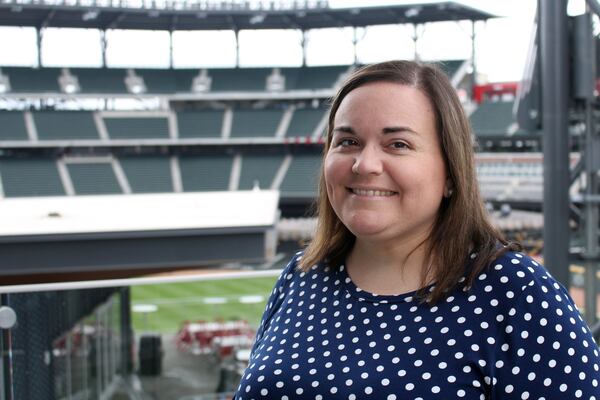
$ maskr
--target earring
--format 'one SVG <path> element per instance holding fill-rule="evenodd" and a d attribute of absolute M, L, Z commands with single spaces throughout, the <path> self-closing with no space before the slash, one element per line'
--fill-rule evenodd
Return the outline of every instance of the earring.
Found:
<path fill-rule="evenodd" d="M 452 196 L 453 194 L 453 189 L 447 189 L 447 192 L 446 197 L 448 198 Z"/>

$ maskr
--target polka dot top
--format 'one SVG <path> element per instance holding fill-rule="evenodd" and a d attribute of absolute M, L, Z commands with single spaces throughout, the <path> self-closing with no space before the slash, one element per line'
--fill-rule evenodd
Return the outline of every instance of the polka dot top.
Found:
<path fill-rule="evenodd" d="M 419 302 L 412 293 L 393 296 L 369 293 L 354 285 L 343 266 L 332 268 L 322 265 L 315 266 L 306 274 L 295 267 L 302 254 L 297 254 L 283 271 L 267 304 L 248 366 L 241 380 L 235 399 L 315 399 L 374 399 L 378 400 L 435 399 L 547 399 L 600 399 L 600 362 L 599 349 L 565 288 L 555 281 L 543 267 L 525 255 L 509 252 L 495 261 L 487 270 L 480 274 L 470 289 L 457 288 L 444 300 L 433 306 Z"/>

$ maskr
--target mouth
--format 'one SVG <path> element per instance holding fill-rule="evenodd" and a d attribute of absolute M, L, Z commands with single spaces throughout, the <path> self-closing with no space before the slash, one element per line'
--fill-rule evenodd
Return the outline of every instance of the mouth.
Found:
<path fill-rule="evenodd" d="M 351 188 L 347 188 L 350 193 L 360 196 L 371 197 L 389 197 L 398 194 L 397 192 L 393 191 L 374 189 L 367 189 Z"/>

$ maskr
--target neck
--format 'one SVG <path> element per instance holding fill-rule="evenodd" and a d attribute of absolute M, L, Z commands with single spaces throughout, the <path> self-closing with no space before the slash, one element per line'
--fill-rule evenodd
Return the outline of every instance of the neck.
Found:
<path fill-rule="evenodd" d="M 410 241 L 396 241 L 392 244 L 370 241 L 357 238 L 354 246 L 347 257 L 346 266 L 349 274 L 356 285 L 362 289 L 374 293 L 384 295 L 401 294 L 420 289 L 427 282 L 423 282 L 423 271 L 427 245 L 426 236 L 416 238 Z"/>

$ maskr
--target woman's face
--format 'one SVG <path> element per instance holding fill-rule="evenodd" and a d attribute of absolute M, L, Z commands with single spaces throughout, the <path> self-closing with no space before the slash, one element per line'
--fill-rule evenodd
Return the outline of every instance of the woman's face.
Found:
<path fill-rule="evenodd" d="M 428 98 L 419 90 L 409 86 L 387 82 L 376 82 L 361 86 L 348 93 L 341 103 L 335 115 L 331 145 L 325 159 L 324 171 L 328 198 L 339 219 L 357 238 L 371 241 L 410 240 L 423 240 L 432 228 L 444 193 L 447 176 L 436 127 L 434 110 Z"/>

